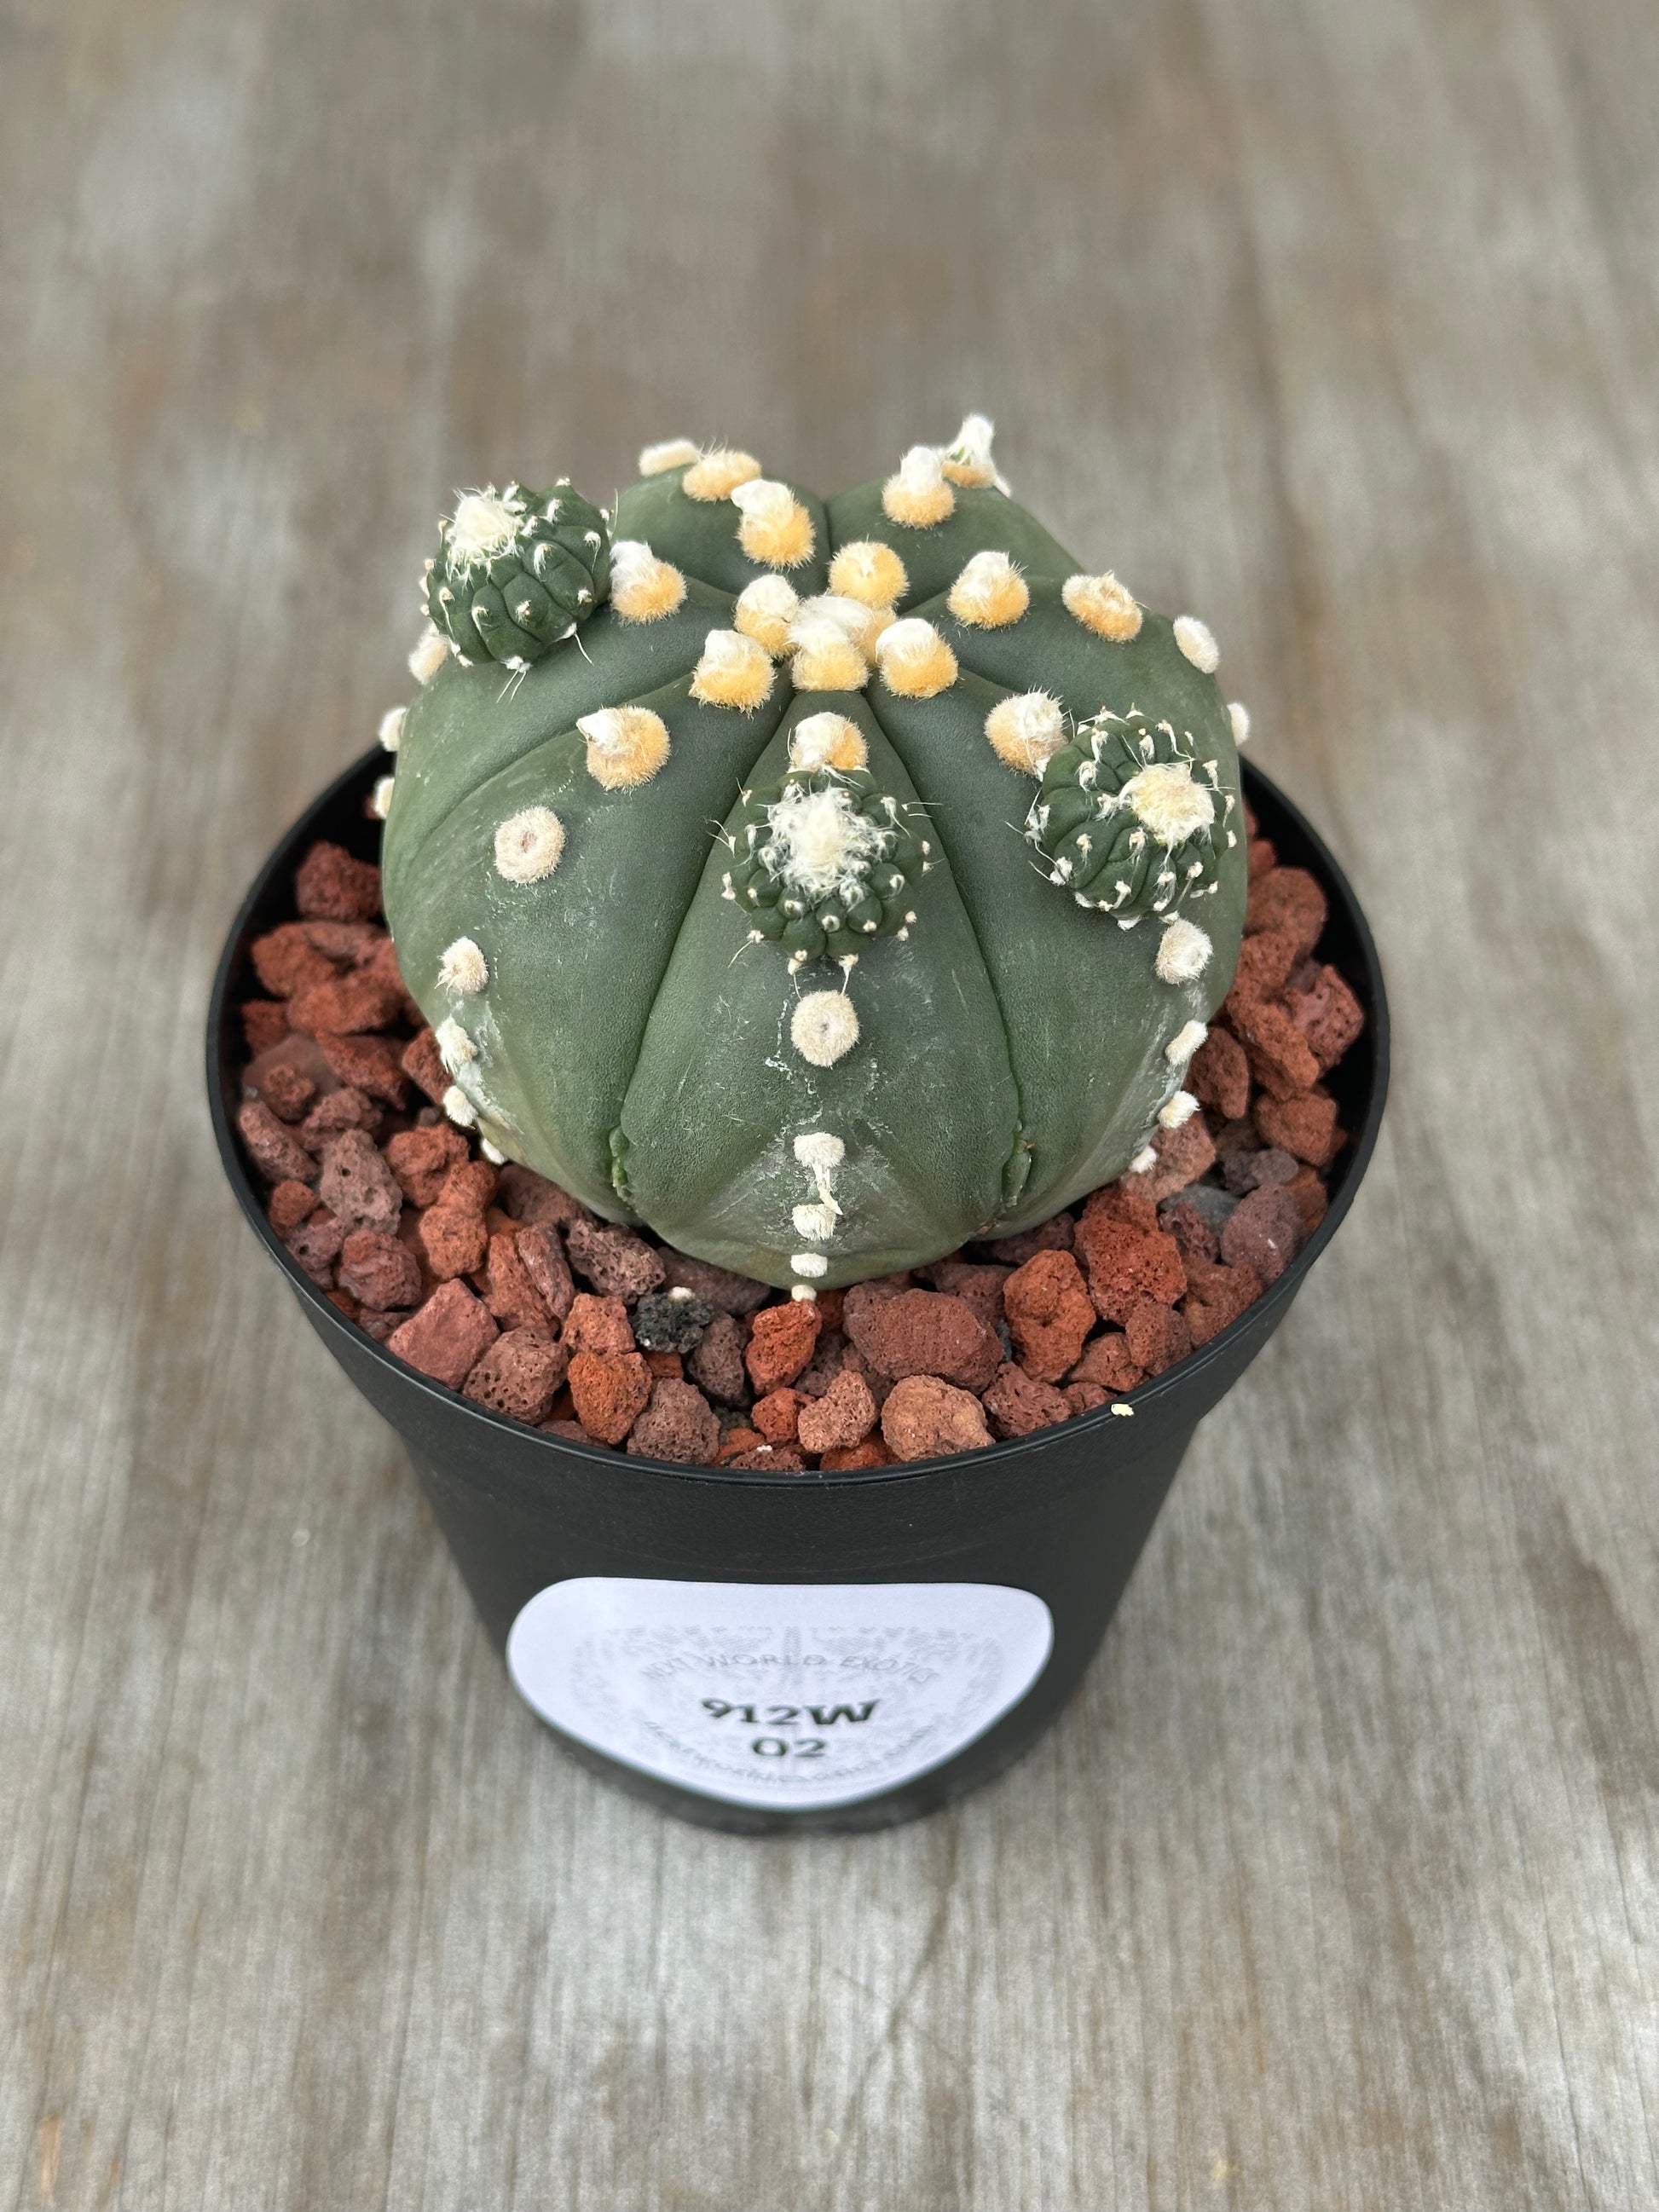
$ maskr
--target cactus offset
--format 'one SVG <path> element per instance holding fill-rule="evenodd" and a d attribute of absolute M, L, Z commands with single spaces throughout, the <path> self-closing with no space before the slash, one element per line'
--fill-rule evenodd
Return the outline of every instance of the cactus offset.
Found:
<path fill-rule="evenodd" d="M 1236 963 L 1247 885 L 1236 749 L 1249 718 L 1216 688 L 1216 641 L 1202 622 L 1146 610 L 1113 574 L 1087 573 L 1002 487 L 981 416 L 947 448 L 911 447 L 895 469 L 826 503 L 739 452 L 661 442 L 608 514 L 569 490 L 467 494 L 446 525 L 422 594 L 434 623 L 413 661 L 422 692 L 383 732 L 396 759 L 385 839 L 386 900 L 404 975 L 440 1036 L 450 1112 L 491 1149 L 551 1176 L 608 1218 L 643 1220 L 679 1249 L 808 1295 L 1034 1224 L 1145 1156 L 1151 1134 L 1194 1110 L 1182 1081 Z"/>

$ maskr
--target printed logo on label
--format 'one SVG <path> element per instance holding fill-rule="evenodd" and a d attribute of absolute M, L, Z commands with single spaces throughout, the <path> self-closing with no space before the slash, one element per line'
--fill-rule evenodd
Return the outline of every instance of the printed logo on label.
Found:
<path fill-rule="evenodd" d="M 623 1763 L 712 1797 L 750 1807 L 827 1808 L 873 1796 L 939 1766 L 976 1739 L 1023 1697 L 1040 1674 L 1053 1645 L 1052 1616 L 1041 1597 L 1020 1589 L 971 1583 L 777 1585 L 583 1577 L 550 1585 L 526 1604 L 511 1629 L 506 1656 L 514 1683 L 537 1713 L 572 1736 Z"/>

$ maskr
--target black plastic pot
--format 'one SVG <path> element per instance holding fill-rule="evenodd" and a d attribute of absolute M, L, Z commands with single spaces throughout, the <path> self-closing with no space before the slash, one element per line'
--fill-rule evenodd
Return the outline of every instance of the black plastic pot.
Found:
<path fill-rule="evenodd" d="M 1194 1431 L 1277 1328 L 1346 1213 L 1375 1147 L 1388 1083 L 1389 1016 L 1375 946 L 1351 889 L 1318 835 L 1264 776 L 1247 769 L 1245 793 L 1283 860 L 1312 871 L 1331 902 L 1322 954 L 1346 977 L 1367 1011 L 1368 1030 L 1329 1079 L 1353 1142 L 1340 1156 L 1325 1223 L 1258 1304 L 1200 1350 L 1113 1407 L 973 1455 L 877 1470 L 770 1477 L 638 1459 L 542 1434 L 493 1414 L 412 1371 L 349 1322 L 301 1270 L 265 1221 L 262 1192 L 232 1131 L 243 1054 L 236 1004 L 249 994 L 248 944 L 292 913 L 291 878 L 307 848 L 321 836 L 374 858 L 380 835 L 363 803 L 385 761 L 374 752 L 351 767 L 300 819 L 269 859 L 230 931 L 215 983 L 208 1031 L 209 1098 L 224 1167 L 246 1214 L 333 1357 L 398 1433 L 485 1623 L 525 1693 L 575 1756 L 624 1787 L 690 1820 L 738 1832 L 865 1830 L 932 1812 L 992 1778 L 1028 1748 L 1071 1694 L 1101 1639 Z"/>

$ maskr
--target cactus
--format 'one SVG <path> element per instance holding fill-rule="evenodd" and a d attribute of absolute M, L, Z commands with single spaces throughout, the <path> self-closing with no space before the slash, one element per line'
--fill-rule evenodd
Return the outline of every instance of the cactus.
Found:
<path fill-rule="evenodd" d="M 1192 1110 L 1182 1079 L 1236 965 L 1247 887 L 1237 751 L 1249 718 L 1223 702 L 1209 629 L 1145 609 L 1114 574 L 1088 573 L 1001 486 L 985 420 L 972 416 L 950 447 L 913 447 L 890 473 L 829 501 L 767 476 L 750 454 L 674 441 L 652 448 L 608 515 L 568 491 L 469 495 L 442 532 L 423 596 L 449 652 L 416 648 L 419 696 L 382 732 L 395 760 L 383 845 L 386 904 L 404 978 L 434 1028 L 453 1085 L 445 1103 L 490 1150 L 550 1175 L 606 1218 L 644 1222 L 678 1249 L 803 1294 L 935 1259 L 968 1240 L 1031 1227 L 1141 1159 L 1152 1133 Z"/>

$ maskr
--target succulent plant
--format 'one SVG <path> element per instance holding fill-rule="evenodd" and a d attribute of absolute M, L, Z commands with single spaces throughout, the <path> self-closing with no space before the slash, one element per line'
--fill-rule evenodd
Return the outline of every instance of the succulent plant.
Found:
<path fill-rule="evenodd" d="M 652 448 L 608 515 L 572 494 L 469 494 L 447 526 L 425 591 L 435 626 L 411 659 L 422 690 L 382 727 L 398 769 L 384 808 L 386 904 L 404 978 L 438 1033 L 453 1117 L 613 1219 L 644 1221 L 680 1249 L 801 1293 L 927 1262 L 970 1239 L 1030 1227 L 1140 1160 L 1153 1133 L 1193 1110 L 1182 1078 L 1235 969 L 1247 888 L 1237 752 L 1249 718 L 1223 703 L 1209 629 L 1145 609 L 1113 575 L 1087 573 L 1001 486 L 984 419 L 972 416 L 949 447 L 912 447 L 892 473 L 824 502 L 740 453 L 678 441 Z"/>

